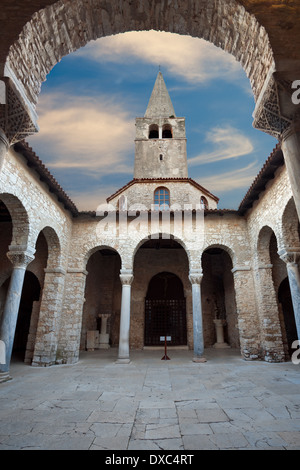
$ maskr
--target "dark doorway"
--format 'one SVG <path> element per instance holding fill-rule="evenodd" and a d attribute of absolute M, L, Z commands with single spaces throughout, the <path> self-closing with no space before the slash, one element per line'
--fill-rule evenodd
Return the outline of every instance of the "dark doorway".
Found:
<path fill-rule="evenodd" d="M 167 343 L 170 345 L 187 345 L 186 314 L 186 301 L 184 295 L 183 285 L 181 281 L 175 274 L 167 272 L 163 272 L 154 276 L 149 283 L 147 294 L 145 301 L 145 346 L 155 346 L 162 345 L 161 336 L 170 336 L 172 340 Z"/>
<path fill-rule="evenodd" d="M 279 287 L 278 294 L 278 300 L 281 305 L 283 314 L 286 333 L 287 347 L 289 355 L 291 356 L 294 350 L 291 348 L 293 341 L 298 339 L 293 307 L 290 289 L 288 278 L 285 278 L 281 283 Z"/>

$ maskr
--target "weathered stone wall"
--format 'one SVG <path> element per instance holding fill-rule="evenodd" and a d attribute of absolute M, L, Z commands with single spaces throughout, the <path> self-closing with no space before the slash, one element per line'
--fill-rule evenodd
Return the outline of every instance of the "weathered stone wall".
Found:
<path fill-rule="evenodd" d="M 30 332 L 30 342 L 35 334 L 35 352 L 30 351 L 30 356 L 36 364 L 55 362 L 61 307 L 64 290 L 64 274 L 67 264 L 70 235 L 72 224 L 71 217 L 49 191 L 48 187 L 40 181 L 36 173 L 28 169 L 24 157 L 10 149 L 3 163 L 1 173 L 0 196 L 11 215 L 12 221 L 12 236 L 7 235 L 5 244 L 2 248 L 1 254 L 3 259 L 1 277 L 3 281 L 10 276 L 13 266 L 7 264 L 6 255 L 8 244 L 17 247 L 22 251 L 29 249 L 36 251 L 34 261 L 28 266 L 28 270 L 33 272 L 39 280 L 42 289 L 40 297 L 40 308 L 38 318 L 33 319 Z"/>
<path fill-rule="evenodd" d="M 247 215 L 248 230 L 251 249 L 252 268 L 254 274 L 256 302 L 258 311 L 260 328 L 261 356 L 268 361 L 272 361 L 283 360 L 285 356 L 284 352 L 282 334 L 282 327 L 280 321 L 280 314 L 278 306 L 278 283 L 283 274 L 284 267 L 280 264 L 280 272 L 277 268 L 277 278 L 274 278 L 275 266 L 271 263 L 278 260 L 273 251 L 272 259 L 270 250 L 272 237 L 275 237 L 278 250 L 286 247 L 286 238 L 284 235 L 284 225 L 283 218 L 285 210 L 292 196 L 286 168 L 283 166 L 278 169 L 274 179 L 269 182 L 252 209 Z"/>

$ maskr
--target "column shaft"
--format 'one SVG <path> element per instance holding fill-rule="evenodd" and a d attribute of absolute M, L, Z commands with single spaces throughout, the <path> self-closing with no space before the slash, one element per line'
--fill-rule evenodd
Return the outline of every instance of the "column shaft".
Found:
<path fill-rule="evenodd" d="M 300 277 L 299 268 L 298 264 L 300 259 L 300 248 L 284 248 L 278 252 L 280 257 L 286 264 L 289 282 L 292 301 L 297 332 L 298 340 L 300 340 Z"/>
<path fill-rule="evenodd" d="M 130 274 L 120 274 L 120 278 L 122 283 L 122 296 L 121 305 L 120 324 L 119 347 L 118 358 L 117 362 L 125 364 L 130 362 L 129 351 L 129 345 L 130 323 L 130 315 L 131 293 L 131 284 L 133 280 L 133 276 L 130 272 Z"/>
<path fill-rule="evenodd" d="M 298 266 L 296 263 L 287 263 L 287 269 L 290 288 L 293 306 L 296 326 L 298 338 L 294 338 L 300 340 L 300 278 Z"/>
<path fill-rule="evenodd" d="M 201 289 L 202 273 L 190 273 L 189 279 L 192 285 L 192 293 L 193 315 L 193 333 L 194 351 L 194 355 L 193 362 L 206 362 L 206 360 L 203 356 L 204 352 L 203 324 L 202 312 L 201 293 Z"/>
<path fill-rule="evenodd" d="M 299 220 L 300 220 L 300 154 L 300 131 L 299 127 L 292 126 L 283 136 L 282 141 L 282 149 L 289 178 L 296 208 Z"/>
<path fill-rule="evenodd" d="M 1 171 L 4 159 L 9 147 L 9 143 L 6 136 L 3 131 L 4 130 L 0 129 L 0 171 Z"/>
<path fill-rule="evenodd" d="M 20 252 L 16 250 L 7 253 L 8 258 L 12 261 L 14 265 L 6 298 L 5 306 L 2 317 L 0 333 L 0 339 L 5 346 L 5 364 L 0 364 L 0 373 L 3 379 L 9 378 L 9 371 L 12 352 L 16 326 L 22 291 L 26 268 L 30 261 L 34 258 L 32 253 Z"/>

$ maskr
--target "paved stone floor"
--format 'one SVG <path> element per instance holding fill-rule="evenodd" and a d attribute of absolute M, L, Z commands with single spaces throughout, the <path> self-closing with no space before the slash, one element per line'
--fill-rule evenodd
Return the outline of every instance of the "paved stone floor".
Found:
<path fill-rule="evenodd" d="M 80 361 L 75 365 L 65 365 L 46 368 L 34 368 L 18 362 L 12 362 L 11 373 L 13 380 L 0 384 L 0 450 L 14 449 L 73 450 L 150 450 L 261 449 L 300 450 L 300 364 L 284 363 L 246 362 L 233 350 L 205 350 L 208 362 L 201 364 L 192 363 L 192 351 L 180 350 L 168 351 L 171 361 L 161 361 L 163 351 L 131 351 L 132 362 L 127 365 L 116 364 L 117 349 L 81 353 Z"/>

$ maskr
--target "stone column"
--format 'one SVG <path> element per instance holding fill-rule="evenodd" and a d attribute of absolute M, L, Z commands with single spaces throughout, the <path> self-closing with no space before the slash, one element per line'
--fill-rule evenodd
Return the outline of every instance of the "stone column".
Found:
<path fill-rule="evenodd" d="M 201 293 L 201 283 L 203 276 L 202 271 L 190 271 L 189 279 L 192 285 L 192 293 L 193 315 L 193 333 L 194 351 L 194 355 L 193 362 L 206 362 L 206 360 L 203 356 L 204 352 L 203 324 L 202 314 Z"/>
<path fill-rule="evenodd" d="M 0 171 L 1 171 L 4 159 L 9 147 L 9 142 L 5 134 L 1 128 L 0 129 Z"/>
<path fill-rule="evenodd" d="M 286 264 L 289 282 L 294 312 L 296 326 L 298 338 L 294 338 L 300 340 L 300 280 L 299 265 L 298 265 L 300 258 L 300 248 L 290 248 L 288 249 L 284 249 L 279 251 L 278 253 L 280 257 Z"/>
<path fill-rule="evenodd" d="M 299 220 L 300 220 L 300 123 L 298 122 L 292 124 L 282 135 L 281 144 L 286 166 L 290 181 L 295 204 Z"/>
<path fill-rule="evenodd" d="M 13 265 L 13 269 L 8 290 L 4 309 L 2 317 L 0 333 L 0 340 L 5 344 L 5 364 L 0 364 L 0 381 L 7 380 L 9 379 L 9 371 L 14 339 L 22 291 L 26 269 L 28 265 L 34 258 L 33 251 L 26 250 L 21 252 L 20 247 L 10 247 L 10 251 L 6 254 Z"/>
<path fill-rule="evenodd" d="M 253 115 L 254 119 L 253 126 L 258 129 L 276 138 L 281 142 L 281 146 L 291 185 L 291 187 L 299 219 L 300 221 L 300 190 L 299 186 L 300 176 L 300 129 L 299 104 L 295 103 L 293 99 L 294 90 L 293 81 L 299 79 L 298 72 L 294 70 L 276 71 L 272 69 L 268 74 L 260 95 L 257 99 L 255 109 Z"/>
<path fill-rule="evenodd" d="M 118 363 L 127 364 L 130 362 L 129 351 L 129 345 L 130 323 L 130 315 L 131 293 L 131 286 L 133 279 L 133 273 L 130 271 L 121 270 L 120 278 L 122 285 L 122 296 L 121 305 L 120 324 L 119 347 L 118 359 L 117 361 Z"/>

